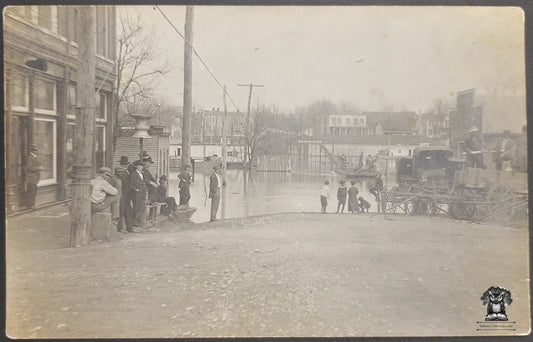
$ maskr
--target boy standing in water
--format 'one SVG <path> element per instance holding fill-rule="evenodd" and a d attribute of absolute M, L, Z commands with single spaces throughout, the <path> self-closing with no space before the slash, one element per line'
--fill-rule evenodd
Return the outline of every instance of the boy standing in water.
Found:
<path fill-rule="evenodd" d="M 339 213 L 339 209 L 342 214 L 345 208 L 345 207 L 347 195 L 347 188 L 344 180 L 340 180 L 342 181 L 339 181 L 340 185 L 337 192 L 338 205 L 336 213 Z"/>
<path fill-rule="evenodd" d="M 328 203 L 329 193 L 329 181 L 327 180 L 325 181 L 320 194 L 321 206 L 322 208 L 321 213 L 325 214 L 326 212 L 326 208 Z"/>

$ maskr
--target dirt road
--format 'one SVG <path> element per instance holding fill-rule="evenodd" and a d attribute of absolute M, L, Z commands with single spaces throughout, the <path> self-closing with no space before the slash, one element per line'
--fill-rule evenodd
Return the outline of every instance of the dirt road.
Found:
<path fill-rule="evenodd" d="M 46 220 L 37 216 L 7 225 L 7 334 L 19 338 L 126 337 L 294 336 L 410 336 L 527 333 L 529 329 L 528 233 L 526 228 L 520 229 L 466 223 L 443 218 L 393 216 L 392 220 L 364 215 L 277 214 L 246 219 L 234 219 L 197 225 L 166 226 L 139 234 L 123 235 L 121 241 L 110 243 L 94 243 L 86 247 L 71 249 L 65 247 L 68 243 L 68 215 Z M 506 310 L 515 331 L 478 330 L 487 312 L 479 297 L 491 286 L 504 286 L 512 292 L 513 303 Z"/>

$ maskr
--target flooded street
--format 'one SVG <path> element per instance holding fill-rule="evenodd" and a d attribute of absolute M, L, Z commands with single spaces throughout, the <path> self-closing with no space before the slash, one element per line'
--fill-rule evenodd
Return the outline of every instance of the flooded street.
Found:
<path fill-rule="evenodd" d="M 227 170 L 227 186 L 222 188 L 221 201 L 217 218 L 228 218 L 245 217 L 264 214 L 292 212 L 318 212 L 320 208 L 319 194 L 324 180 L 328 179 L 330 183 L 330 198 L 328 206 L 328 212 L 336 212 L 337 204 L 336 193 L 339 185 L 338 181 L 346 177 L 334 173 L 321 175 L 297 173 L 259 172 L 255 174 L 252 180 L 245 183 L 242 170 Z M 203 173 L 198 170 L 195 174 L 195 182 L 191 186 L 191 195 L 190 206 L 198 208 L 192 218 L 194 223 L 209 222 L 210 201 L 207 197 L 209 190 L 209 173 Z M 374 196 L 369 193 L 369 189 L 373 184 L 374 178 L 358 178 L 355 185 L 359 190 L 359 194 L 371 203 L 370 211 L 376 211 Z M 177 172 L 171 172 L 169 179 L 169 195 L 179 199 Z M 394 183 L 393 179 L 384 178 L 385 185 Z M 350 185 L 349 178 L 346 185 Z"/>

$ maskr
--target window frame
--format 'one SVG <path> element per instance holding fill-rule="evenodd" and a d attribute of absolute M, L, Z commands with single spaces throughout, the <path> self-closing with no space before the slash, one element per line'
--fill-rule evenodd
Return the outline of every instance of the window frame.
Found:
<path fill-rule="evenodd" d="M 98 137 L 98 130 L 101 129 L 102 131 L 102 144 L 103 160 L 103 165 L 99 167 L 107 166 L 106 165 L 106 155 L 107 151 L 106 146 L 106 125 L 96 124 L 95 127 L 95 131 L 94 138 L 97 139 Z M 97 150 L 96 145 L 97 141 L 95 141 L 94 150 L 95 166 L 97 166 L 96 163 L 97 162 L 96 157 L 96 153 L 101 152 Z"/>
<path fill-rule="evenodd" d="M 43 78 L 35 78 L 34 82 L 33 83 L 35 100 L 34 98 L 34 111 L 36 114 L 40 114 L 57 115 L 57 82 L 54 80 L 47 79 Z M 37 87 L 39 82 L 43 82 L 52 83 L 53 85 L 53 100 L 52 104 L 53 108 L 52 110 L 46 109 L 41 108 L 37 107 Z"/>
<path fill-rule="evenodd" d="M 11 104 L 11 107 L 10 105 L 12 111 L 29 112 L 29 76 L 24 74 L 19 73 L 15 73 L 19 76 L 24 79 L 25 87 L 25 91 L 24 98 L 25 106 L 19 106 Z M 16 86 L 11 80 L 12 84 L 11 83 L 12 87 Z M 13 87 L 12 89 L 12 93 L 13 91 Z"/>
<path fill-rule="evenodd" d="M 36 123 L 38 121 L 51 122 L 53 129 L 52 137 L 53 141 L 52 142 L 52 171 L 53 177 L 49 179 L 40 179 L 36 187 L 40 187 L 44 186 L 57 184 L 57 120 L 53 118 L 36 117 L 35 119 Z"/>
<path fill-rule="evenodd" d="M 100 97 L 101 102 L 103 98 L 104 102 L 105 102 L 103 107 L 104 109 L 104 113 L 103 118 L 100 118 L 95 112 L 95 121 L 100 123 L 104 123 L 107 122 L 108 113 L 109 109 L 108 93 L 101 91 L 97 93 L 94 95 Z M 99 110 L 99 112 L 102 107 L 102 105 L 100 101 L 100 103 Z M 95 105 L 96 103 L 96 97 L 95 99 Z"/>

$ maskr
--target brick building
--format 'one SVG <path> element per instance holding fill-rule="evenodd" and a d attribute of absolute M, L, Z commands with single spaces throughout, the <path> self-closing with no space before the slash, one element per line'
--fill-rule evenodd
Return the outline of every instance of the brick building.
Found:
<path fill-rule="evenodd" d="M 38 187 L 36 205 L 66 200 L 68 191 L 68 182 L 65 171 L 74 163 L 72 158 L 77 98 L 77 67 L 78 43 L 85 33 L 78 30 L 78 6 L 12 6 L 4 9 L 4 82 L 5 90 L 4 107 L 5 129 L 6 190 L 8 211 L 18 210 L 24 189 L 26 156 L 29 144 L 35 144 L 39 150 L 37 154 L 42 164 L 41 177 Z M 95 102 L 96 114 L 93 151 L 93 164 L 95 169 L 104 165 L 111 165 L 111 121 L 112 95 L 115 76 L 114 72 L 116 11 L 112 6 L 94 6 L 96 25 L 96 75 L 95 92 L 99 89 Z"/>

